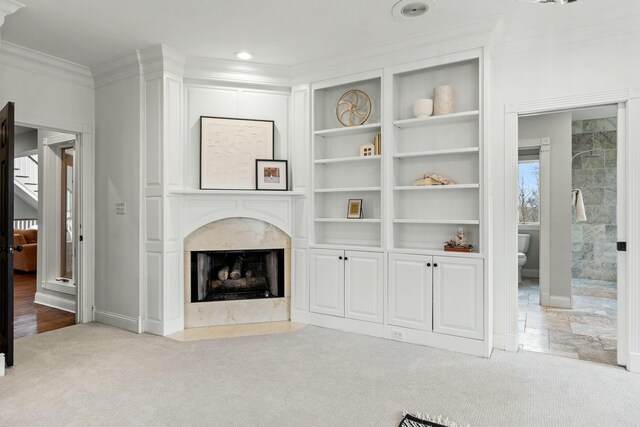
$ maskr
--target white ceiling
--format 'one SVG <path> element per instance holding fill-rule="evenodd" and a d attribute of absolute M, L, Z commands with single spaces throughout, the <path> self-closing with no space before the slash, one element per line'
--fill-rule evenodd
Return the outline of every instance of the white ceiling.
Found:
<path fill-rule="evenodd" d="M 391 15 L 391 9 L 397 0 L 109 0 L 21 0 L 27 6 L 7 18 L 2 30 L 2 39 L 23 46 L 91 67 L 104 63 L 135 50 L 162 43 L 190 56 L 231 59 L 236 51 L 247 50 L 255 54 L 255 62 L 283 65 L 293 65 L 355 51 L 364 48 L 402 39 L 499 15 L 505 15 L 505 28 L 517 29 L 519 33 L 525 34 L 524 27 L 530 28 L 531 35 L 555 29 L 560 25 L 570 27 L 584 24 L 586 19 L 606 19 L 616 13 L 615 4 L 629 4 L 630 0 L 585 0 L 562 6 L 547 4 L 532 4 L 511 0 L 436 0 L 437 5 L 427 16 L 411 21 L 396 22 Z"/>

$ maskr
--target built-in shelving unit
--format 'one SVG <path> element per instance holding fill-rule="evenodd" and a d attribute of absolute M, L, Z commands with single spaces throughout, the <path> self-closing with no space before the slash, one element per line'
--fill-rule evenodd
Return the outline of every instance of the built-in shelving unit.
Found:
<path fill-rule="evenodd" d="M 337 80 L 314 85 L 313 90 L 313 132 L 312 147 L 313 213 L 313 242 L 316 247 L 382 249 L 382 176 L 383 164 L 381 155 L 360 157 L 360 147 L 367 143 L 373 143 L 376 136 L 382 132 L 382 75 L 373 73 L 361 80 L 353 81 Z M 345 127 L 339 123 L 336 116 L 336 105 L 343 94 L 352 89 L 363 90 L 372 100 L 371 115 L 364 125 Z M 348 204 L 350 199 L 362 199 L 363 219 L 347 219 Z"/>
<path fill-rule="evenodd" d="M 384 68 L 311 84 L 311 199 L 310 238 L 308 256 L 308 321 L 316 325 L 347 330 L 488 356 L 489 330 L 487 263 L 483 235 L 486 228 L 486 201 L 483 140 L 485 132 L 483 89 L 485 64 L 480 49 Z M 372 115 L 363 126 L 344 127 L 339 124 L 335 112 L 336 104 L 343 93 L 358 88 L 372 97 Z M 452 86 L 455 97 L 455 111 L 449 114 L 420 118 L 414 118 L 413 105 L 416 98 L 433 98 L 434 88 L 441 85 Z M 454 238 L 459 227 L 464 228 L 468 243 L 473 245 L 473 252 L 444 251 L 444 243 Z M 450 185 L 418 186 L 413 183 L 429 174 L 443 175 L 454 182 Z M 360 146 L 373 142 L 378 133 L 382 136 L 381 153 L 360 157 Z M 362 199 L 363 218 L 347 219 L 348 199 Z"/>
<path fill-rule="evenodd" d="M 392 164 L 392 172 L 386 183 L 390 186 L 391 242 L 393 249 L 411 251 L 427 250 L 430 254 L 443 249 L 444 242 L 453 238 L 458 228 L 463 227 L 468 240 L 478 253 L 480 246 L 481 207 L 480 203 L 481 177 L 481 157 L 480 68 L 478 58 L 423 68 L 397 67 L 393 74 Z M 415 98 L 432 98 L 435 86 L 448 85 L 454 88 L 456 109 L 454 113 L 415 119 L 412 109 Z M 456 184 L 441 186 L 414 186 L 414 181 L 431 172 L 451 178 Z"/>

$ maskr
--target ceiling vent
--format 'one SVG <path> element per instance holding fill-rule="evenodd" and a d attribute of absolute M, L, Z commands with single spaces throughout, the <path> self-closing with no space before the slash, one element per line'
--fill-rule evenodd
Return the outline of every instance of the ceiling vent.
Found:
<path fill-rule="evenodd" d="M 401 0 L 392 7 L 392 14 L 395 19 L 404 21 L 425 16 L 427 13 L 435 7 L 435 0 L 422 0 L 418 1 L 414 0 Z"/>

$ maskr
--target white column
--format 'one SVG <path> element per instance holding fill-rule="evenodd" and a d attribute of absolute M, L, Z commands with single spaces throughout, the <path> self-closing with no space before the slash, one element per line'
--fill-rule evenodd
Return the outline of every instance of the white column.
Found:
<path fill-rule="evenodd" d="M 183 79 L 185 58 L 177 52 L 161 45 L 140 51 L 140 55 L 143 72 L 143 94 L 144 112 L 142 132 L 143 140 L 141 159 L 143 190 L 141 195 L 143 235 L 142 253 L 143 265 L 143 307 L 145 331 L 160 335 L 167 335 L 183 329 L 184 292 L 181 286 L 176 286 L 183 274 L 183 252 L 180 229 L 181 225 L 179 214 L 181 198 L 170 195 L 171 188 L 182 188 L 184 179 L 183 166 L 184 141 L 183 120 Z"/>

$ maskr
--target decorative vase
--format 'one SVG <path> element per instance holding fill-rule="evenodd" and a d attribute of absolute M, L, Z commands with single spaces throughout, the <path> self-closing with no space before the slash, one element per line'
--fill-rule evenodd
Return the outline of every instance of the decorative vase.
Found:
<path fill-rule="evenodd" d="M 415 116 L 419 118 L 428 117 L 433 114 L 433 108 L 434 104 L 432 99 L 417 99 L 414 103 L 413 111 Z"/>
<path fill-rule="evenodd" d="M 455 111 L 454 102 L 454 96 L 453 89 L 451 86 L 446 85 L 442 86 L 439 86 L 434 89 L 434 98 L 433 115 L 441 115 L 450 114 Z"/>

